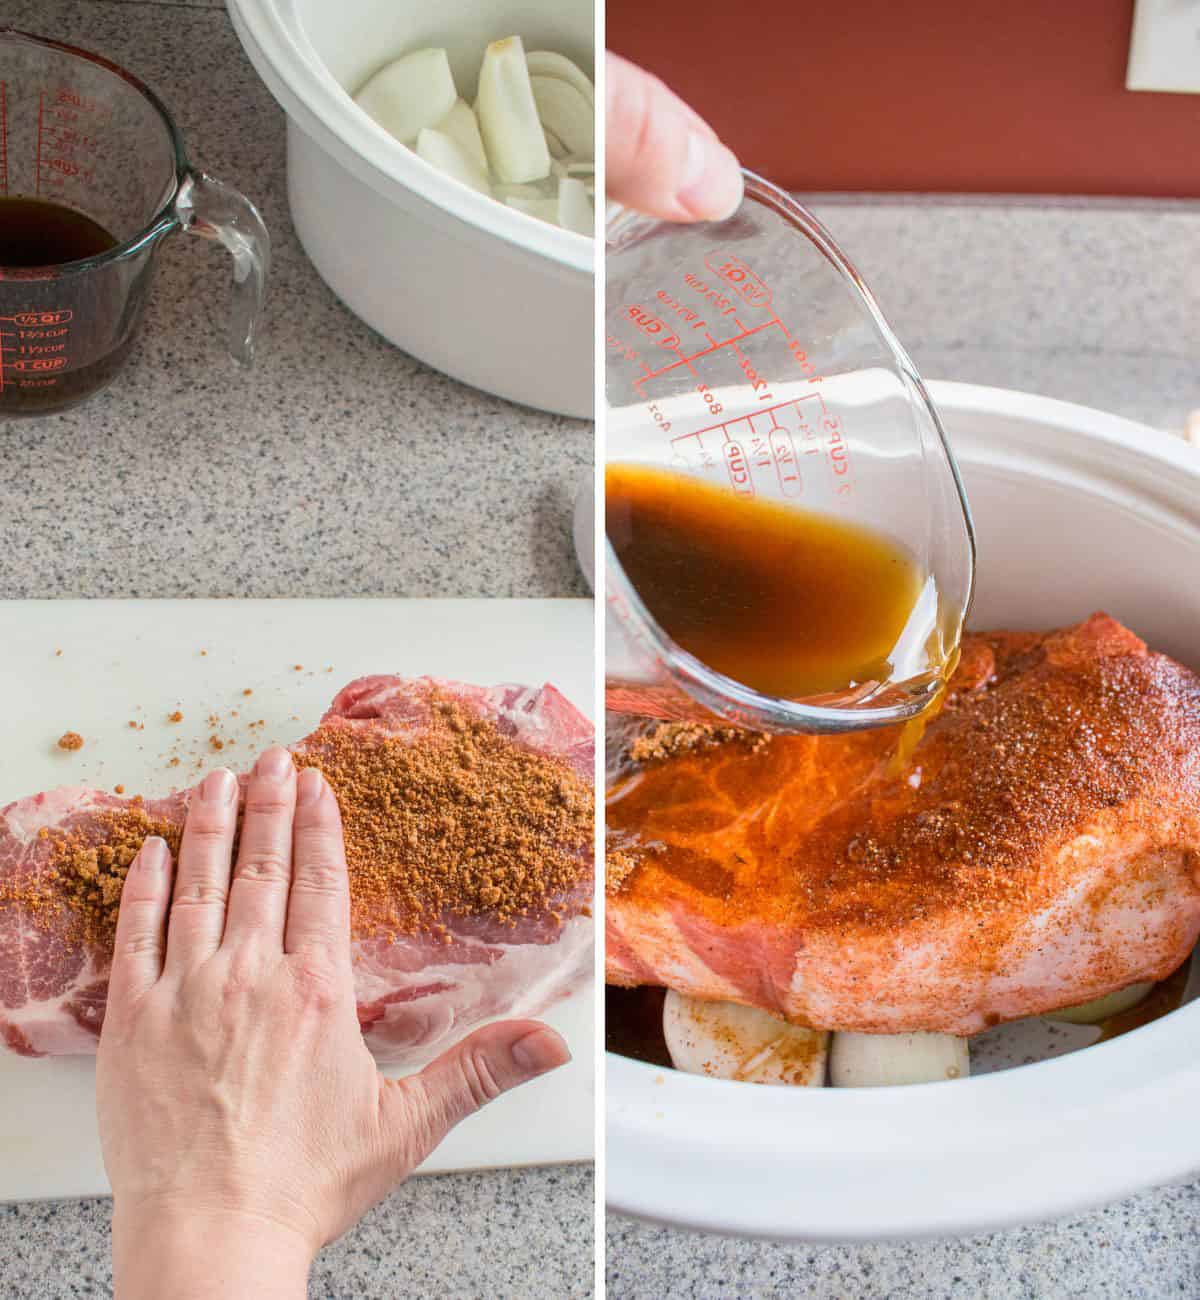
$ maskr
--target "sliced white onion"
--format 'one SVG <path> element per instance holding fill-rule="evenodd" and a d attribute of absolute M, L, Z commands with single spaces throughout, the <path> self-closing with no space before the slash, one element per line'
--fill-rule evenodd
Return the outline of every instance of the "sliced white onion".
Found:
<path fill-rule="evenodd" d="M 552 159 L 564 160 L 570 156 L 570 152 L 562 141 L 551 131 L 543 127 L 543 136 Z"/>
<path fill-rule="evenodd" d="M 422 128 L 432 127 L 445 118 L 454 106 L 458 97 L 445 49 L 428 48 L 410 52 L 383 67 L 363 85 L 354 97 L 357 104 L 380 125 L 402 143 L 413 144 Z"/>
<path fill-rule="evenodd" d="M 491 189 L 485 173 L 479 171 L 463 149 L 452 139 L 441 131 L 431 128 L 424 128 L 419 132 L 416 145 L 417 154 L 437 169 L 479 192 L 491 196 Z"/>
<path fill-rule="evenodd" d="M 504 199 L 506 204 L 515 209 L 553 224 L 557 224 L 558 210 L 558 200 L 551 198 L 533 198 L 518 196 L 509 196 Z"/>
<path fill-rule="evenodd" d="M 438 130 L 452 139 L 467 156 L 480 173 L 486 175 L 488 171 L 488 161 L 474 111 L 465 101 L 458 99 L 446 117 L 435 125 Z"/>
<path fill-rule="evenodd" d="M 571 84 L 553 77 L 532 76 L 530 80 L 538 115 L 544 128 L 560 141 L 572 155 L 586 157 L 594 155 L 594 112 L 588 100 Z"/>
<path fill-rule="evenodd" d="M 570 84 L 586 99 L 589 106 L 594 112 L 594 88 L 590 79 L 573 61 L 558 53 L 547 51 L 534 51 L 528 53 L 526 57 L 527 65 L 530 75 L 555 78 Z"/>
<path fill-rule="evenodd" d="M 476 111 L 480 130 L 491 169 L 499 181 L 522 183 L 542 179 L 550 173 L 550 156 L 534 99 L 521 39 L 514 35 L 487 46 L 480 72 Z"/>
<path fill-rule="evenodd" d="M 1072 1007 L 1045 1014 L 1044 1019 L 1080 1025 L 1093 1025 L 1132 1008 L 1142 1001 L 1154 987 L 1154 983 L 1138 983 L 1100 998 Z"/>
<path fill-rule="evenodd" d="M 591 236 L 594 232 L 594 212 L 584 184 L 578 179 L 566 177 L 559 180 L 557 206 L 557 223 L 563 228 L 581 234 Z"/>
<path fill-rule="evenodd" d="M 514 184 L 498 182 L 493 187 L 496 196 L 505 199 L 512 197 L 526 199 L 557 200 L 557 185 L 548 181 L 524 184 Z"/>
<path fill-rule="evenodd" d="M 824 1083 L 829 1034 L 790 1024 L 762 1010 L 727 1002 L 707 1002 L 668 990 L 663 1011 L 663 1034 L 674 1066 L 684 1072 L 762 1084 L 820 1087 Z"/>
<path fill-rule="evenodd" d="M 830 1057 L 830 1084 L 837 1087 L 864 1087 L 912 1084 L 962 1078 L 969 1076 L 969 1051 L 966 1039 L 939 1033 L 873 1034 L 839 1032 L 834 1034 Z"/>

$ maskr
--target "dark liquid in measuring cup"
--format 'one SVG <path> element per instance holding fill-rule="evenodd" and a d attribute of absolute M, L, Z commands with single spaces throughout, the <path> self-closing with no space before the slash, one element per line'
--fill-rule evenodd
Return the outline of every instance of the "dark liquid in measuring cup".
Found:
<path fill-rule="evenodd" d="M 132 337 L 96 360 L 76 366 L 71 362 L 91 318 L 111 313 L 82 282 L 72 288 L 70 308 L 61 307 L 54 280 L 7 277 L 4 272 L 57 267 L 101 254 L 116 246 L 118 240 L 94 219 L 63 205 L 32 197 L 0 198 L 0 283 L 7 279 L 0 308 L 0 417 L 45 413 L 71 406 L 105 385 L 122 365 Z"/>
<path fill-rule="evenodd" d="M 29 268 L 55 266 L 100 254 L 115 246 L 117 241 L 109 232 L 89 217 L 63 205 L 38 199 L 17 197 L 0 199 L 0 268 Z"/>
<path fill-rule="evenodd" d="M 606 471 L 606 533 L 624 569 L 649 612 L 673 641 L 711 668 L 766 695 L 799 700 L 890 676 L 890 658 L 924 585 L 924 574 L 904 550 L 882 535 L 855 524 L 775 502 L 742 497 L 689 476 L 655 468 L 617 464 Z"/>

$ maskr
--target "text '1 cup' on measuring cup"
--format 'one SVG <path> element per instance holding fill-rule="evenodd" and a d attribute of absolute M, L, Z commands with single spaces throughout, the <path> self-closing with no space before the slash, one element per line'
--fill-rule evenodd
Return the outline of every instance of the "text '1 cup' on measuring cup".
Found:
<path fill-rule="evenodd" d="M 745 201 L 731 220 L 679 226 L 617 211 L 609 221 L 607 245 L 606 702 L 612 712 L 670 720 L 724 722 L 768 732 L 841 732 L 908 721 L 937 699 L 953 668 L 974 582 L 974 537 L 967 503 L 949 445 L 923 384 L 861 279 L 819 222 L 785 193 L 747 173 Z"/>
<path fill-rule="evenodd" d="M 180 230 L 221 242 L 235 261 L 228 350 L 239 363 L 251 360 L 269 262 L 269 238 L 260 217 L 248 199 L 189 165 L 181 135 L 161 102 L 148 88 L 111 62 L 61 43 L 0 28 L 0 417 L 53 412 L 77 403 L 107 384 L 121 368 L 132 346 L 149 293 L 155 255 L 164 238 Z"/>

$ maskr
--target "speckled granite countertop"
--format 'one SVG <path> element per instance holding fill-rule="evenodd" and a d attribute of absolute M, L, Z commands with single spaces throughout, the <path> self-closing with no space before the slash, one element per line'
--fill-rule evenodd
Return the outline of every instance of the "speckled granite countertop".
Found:
<path fill-rule="evenodd" d="M 160 92 L 184 133 L 193 161 L 256 201 L 273 236 L 273 262 L 267 316 L 254 369 L 241 373 L 223 351 L 230 265 L 225 252 L 198 239 L 175 235 L 162 249 L 150 309 L 131 360 L 110 389 L 76 411 L 38 420 L 0 422 L 0 508 L 6 543 L 0 552 L 0 597 L 561 596 L 588 594 L 573 560 L 569 536 L 572 496 L 592 467 L 592 425 L 520 408 L 461 386 L 393 348 L 344 309 L 308 263 L 291 228 L 287 209 L 283 114 L 248 64 L 219 0 L 0 0 L 0 22 L 68 40 L 116 59 Z"/>
<path fill-rule="evenodd" d="M 959 380 L 1036 392 L 1101 408 L 1178 433 L 1189 411 L 1200 407 L 1200 203 L 1008 202 L 994 200 L 817 196 L 811 204 L 871 285 L 886 315 L 927 379 Z M 1200 1181 L 1185 1186 L 1154 1190 L 1066 1221 L 956 1241 L 901 1242 L 863 1246 L 788 1246 L 685 1233 L 610 1216 L 607 1235 L 608 1296 L 613 1300 L 793 1300 L 1161 1300 L 1200 1297 Z"/>
<path fill-rule="evenodd" d="M 0 23 L 58 37 L 113 57 L 158 90 L 175 114 L 197 163 L 255 199 L 272 231 L 275 252 L 267 321 L 255 369 L 241 374 L 221 351 L 228 259 L 199 240 L 174 238 L 163 251 L 144 333 L 128 366 L 112 388 L 75 412 L 35 421 L 0 422 L 0 597 L 340 596 L 566 596 L 587 594 L 572 557 L 569 514 L 573 493 L 592 467 L 592 429 L 587 424 L 522 409 L 462 387 L 390 347 L 346 311 L 308 265 L 287 220 L 282 114 L 245 59 L 218 0 L 0 0 Z M 590 1166 L 414 1178 L 318 1260 L 310 1295 L 326 1300 L 390 1300 L 394 1297 L 584 1297 L 593 1293 L 593 1178 Z M 0 1205 L 0 1296 L 42 1300 L 110 1294 L 108 1201 Z M 445 480 L 428 472 L 441 456 L 446 410 L 452 406 L 458 444 Z"/>

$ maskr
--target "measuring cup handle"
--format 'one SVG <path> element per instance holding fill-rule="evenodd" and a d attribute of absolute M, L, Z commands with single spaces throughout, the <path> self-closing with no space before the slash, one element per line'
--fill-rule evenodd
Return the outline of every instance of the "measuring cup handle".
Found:
<path fill-rule="evenodd" d="M 252 360 L 257 327 L 261 318 L 270 259 L 270 238 L 264 223 L 253 204 L 240 193 L 205 173 L 190 172 L 179 187 L 175 204 L 175 213 L 183 231 L 222 243 L 234 260 L 233 289 L 228 340 L 229 353 L 240 363 L 247 364 Z"/>

